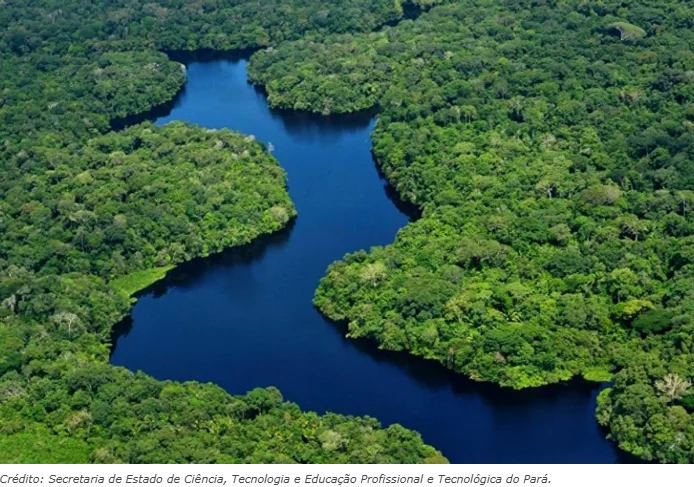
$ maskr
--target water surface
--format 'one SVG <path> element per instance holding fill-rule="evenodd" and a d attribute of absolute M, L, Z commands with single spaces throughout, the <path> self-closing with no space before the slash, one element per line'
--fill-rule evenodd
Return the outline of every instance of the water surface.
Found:
<path fill-rule="evenodd" d="M 409 219 L 379 174 L 370 154 L 373 113 L 341 117 L 323 117 L 269 110 L 264 94 L 247 84 L 245 60 L 190 63 L 188 85 L 168 115 L 156 120 L 160 125 L 177 119 L 210 128 L 228 128 L 249 134 L 276 147 L 274 153 L 288 174 L 290 193 L 300 215 L 290 228 L 246 247 L 183 265 L 139 299 L 128 322 L 123 324 L 111 362 L 145 372 L 157 378 L 217 383 L 235 395 L 259 386 L 278 386 L 286 399 L 297 403 L 305 410 L 374 416 L 385 424 L 399 423 L 420 432 L 426 442 L 437 447 L 454 463 L 608 463 L 625 460 L 597 426 L 593 415 L 597 388 L 576 384 L 520 393 L 476 384 L 444 371 L 440 366 L 400 354 L 380 352 L 370 343 L 344 339 L 341 328 L 324 320 L 311 304 L 313 294 L 328 265 L 349 252 L 390 243 Z"/>

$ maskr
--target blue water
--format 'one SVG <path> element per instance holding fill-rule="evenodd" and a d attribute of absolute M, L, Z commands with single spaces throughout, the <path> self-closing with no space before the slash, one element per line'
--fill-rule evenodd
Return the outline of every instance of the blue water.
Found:
<path fill-rule="evenodd" d="M 312 305 L 313 294 L 328 265 L 346 253 L 390 243 L 409 220 L 379 175 L 370 153 L 370 133 L 375 122 L 370 114 L 345 117 L 322 117 L 271 111 L 263 94 L 246 83 L 246 64 L 243 59 L 189 64 L 189 83 L 169 114 L 156 122 L 162 124 L 177 119 L 210 128 L 231 128 L 273 144 L 278 159 L 288 174 L 290 193 L 300 215 L 292 227 L 247 247 L 181 266 L 166 280 L 141 297 L 117 341 L 111 362 L 164 379 L 216 382 L 234 395 L 261 386 L 277 385 L 286 399 L 297 403 L 305 410 L 374 416 L 385 424 L 399 423 L 420 432 L 426 442 L 440 449 L 453 463 L 609 463 L 626 460 L 605 437 L 593 418 L 597 388 L 576 384 L 533 391 L 516 392 L 473 383 L 447 372 L 437 365 L 400 354 L 380 352 L 370 343 L 344 339 L 341 328 L 324 320 Z"/>

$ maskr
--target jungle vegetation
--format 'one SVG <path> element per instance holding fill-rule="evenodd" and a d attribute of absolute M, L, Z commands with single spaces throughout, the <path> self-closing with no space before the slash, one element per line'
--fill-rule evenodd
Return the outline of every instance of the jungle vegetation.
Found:
<path fill-rule="evenodd" d="M 251 80 L 266 87 L 273 106 L 339 114 L 376 106 L 380 111 L 373 149 L 380 167 L 403 198 L 423 208 L 423 218 L 402 230 L 393 245 L 354 254 L 330 267 L 316 294 L 315 303 L 330 318 L 348 322 L 351 336 L 375 339 L 384 347 L 430 358 L 474 379 L 516 388 L 535 387 L 579 377 L 612 383 L 598 398 L 597 420 L 620 447 L 643 458 L 665 462 L 694 462 L 694 338 L 694 205 L 692 151 L 694 139 L 694 8 L 683 0 L 532 0 L 479 0 L 417 1 L 428 13 L 390 26 L 404 14 L 400 1 L 235 0 L 70 2 L 66 0 L 5 1 L 1 7 L 0 172 L 0 301 L 4 302 L 0 327 L 0 450 L 14 461 L 438 461 L 442 457 L 413 433 L 395 426 L 382 431 L 373 420 L 301 413 L 270 388 L 234 398 L 209 385 L 160 382 L 107 365 L 109 329 L 129 310 L 129 293 L 176 262 L 215 251 L 219 234 L 232 246 L 282 226 L 293 214 L 279 169 L 267 174 L 259 168 L 277 167 L 261 146 L 238 135 L 181 126 L 159 129 L 147 124 L 112 134 L 111 123 L 170 100 L 185 82 L 185 71 L 164 54 L 179 50 L 265 48 L 252 57 Z M 231 188 L 215 176 L 228 171 L 245 183 Z M 162 201 L 172 202 L 186 210 L 167 213 Z"/>
<path fill-rule="evenodd" d="M 250 68 L 251 80 L 265 86 L 273 106 L 339 114 L 376 106 L 381 111 L 373 138 L 376 162 L 403 198 L 422 207 L 424 217 L 402 230 L 393 245 L 355 253 L 331 266 L 316 293 L 315 304 L 327 317 L 348 323 L 350 336 L 374 339 L 386 350 L 404 351 L 436 361 L 471 378 L 518 389 L 566 381 L 576 377 L 613 383 L 599 397 L 597 419 L 621 448 L 643 458 L 665 462 L 694 462 L 694 447 L 694 233 L 694 8 L 689 1 L 573 0 L 460 0 L 437 6 L 416 19 L 374 32 L 335 34 L 320 40 L 302 39 L 254 54 Z"/>
<path fill-rule="evenodd" d="M 301 38 L 319 39 L 330 33 L 370 31 L 403 16 L 402 4 L 392 0 L 345 0 L 329 4 L 316 0 L 247 2 L 239 0 L 153 1 L 128 0 L 81 2 L 63 0 L 3 1 L 0 6 L 0 162 L 0 462 L 338 462 L 438 462 L 446 460 L 413 432 L 396 425 L 383 429 L 375 419 L 306 413 L 284 400 L 277 389 L 259 389 L 235 398 L 212 384 L 164 382 L 108 364 L 112 326 L 129 313 L 133 294 L 157 280 L 178 263 L 247 243 L 263 234 L 280 230 L 296 215 L 287 193 L 285 174 L 265 146 L 246 135 L 176 124 L 161 128 L 145 122 L 116 132 L 111 128 L 173 99 L 185 82 L 185 68 L 164 53 L 183 50 L 259 48 Z"/>

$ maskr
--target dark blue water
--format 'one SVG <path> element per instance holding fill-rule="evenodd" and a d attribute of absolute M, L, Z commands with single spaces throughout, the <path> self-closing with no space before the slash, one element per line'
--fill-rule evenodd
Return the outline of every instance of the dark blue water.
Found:
<path fill-rule="evenodd" d="M 399 354 L 380 353 L 372 344 L 343 339 L 343 330 L 323 319 L 311 305 L 313 294 L 328 265 L 346 253 L 392 242 L 398 230 L 408 222 L 377 171 L 370 153 L 370 135 L 374 122 L 371 115 L 331 118 L 269 111 L 264 95 L 246 83 L 245 60 L 191 63 L 187 88 L 169 115 L 159 119 L 158 124 L 178 119 L 210 128 L 228 127 L 273 144 L 277 158 L 288 173 L 290 194 L 300 214 L 293 227 L 242 249 L 183 265 L 139 300 L 116 345 L 111 363 L 146 372 L 160 379 L 213 381 L 235 395 L 260 386 L 277 385 L 286 399 L 297 403 L 305 410 L 374 416 L 385 424 L 398 423 L 420 432 L 426 442 L 437 447 L 454 463 L 592 462 L 601 463 L 623 460 L 593 419 L 597 389 L 577 384 L 521 393 L 475 384 L 451 374 L 434 364 Z"/>

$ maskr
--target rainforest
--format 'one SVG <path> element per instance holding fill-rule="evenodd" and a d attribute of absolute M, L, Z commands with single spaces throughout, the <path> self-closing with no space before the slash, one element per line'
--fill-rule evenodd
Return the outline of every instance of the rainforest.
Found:
<path fill-rule="evenodd" d="M 235 397 L 211 383 L 163 381 L 109 364 L 113 326 L 129 314 L 136 295 L 181 263 L 247 244 L 292 225 L 297 213 L 272 147 L 247 134 L 174 123 L 162 127 L 145 120 L 182 91 L 188 69 L 176 60 L 184 53 L 250 51 L 249 80 L 264 90 L 271 107 L 329 115 L 374 110 L 378 113 L 371 147 L 378 167 L 402 200 L 418 209 L 418 219 L 405 225 L 390 245 L 354 251 L 326 269 L 312 302 L 330 320 L 346 324 L 349 338 L 371 340 L 382 349 L 422 357 L 470 379 L 512 389 L 540 388 L 574 380 L 608 383 L 597 398 L 596 420 L 617 447 L 647 461 L 694 462 L 694 338 L 694 53 L 694 8 L 686 1 L 576 0 L 372 0 L 275 0 L 117 1 L 7 0 L 1 4 L 0 78 L 0 419 L 1 462 L 445 462 L 445 454 L 424 443 L 418 433 L 395 424 L 384 428 L 374 418 L 302 411 L 272 386 Z"/>

